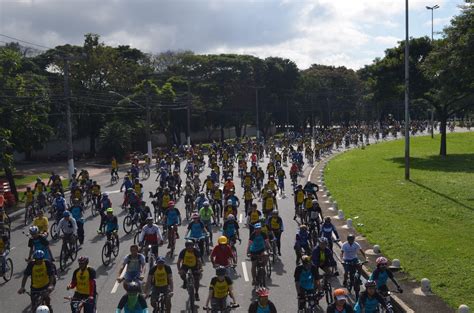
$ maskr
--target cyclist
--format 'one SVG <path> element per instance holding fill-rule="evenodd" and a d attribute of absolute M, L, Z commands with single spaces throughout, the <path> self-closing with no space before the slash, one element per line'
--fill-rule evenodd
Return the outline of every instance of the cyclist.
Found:
<path fill-rule="evenodd" d="M 333 294 L 334 298 L 334 302 L 329 305 L 326 311 L 326 313 L 354 313 L 354 310 L 351 305 L 347 303 L 347 293 L 345 289 L 340 288 L 335 290 L 334 290 Z"/>
<path fill-rule="evenodd" d="M 302 259 L 302 264 L 297 266 L 294 273 L 295 286 L 299 301 L 299 306 L 298 304 L 300 310 L 304 308 L 305 300 L 307 295 L 311 295 L 316 298 L 316 287 L 321 293 L 322 289 L 320 282 L 320 277 L 318 272 L 318 268 L 311 263 L 311 257 L 307 255 L 303 255 L 301 259 Z"/>
<path fill-rule="evenodd" d="M 210 245 L 214 245 L 213 244 L 212 221 L 216 220 L 214 211 L 212 209 L 208 201 L 203 202 L 203 207 L 199 209 L 199 214 L 201 222 L 203 223 L 206 228 L 206 229 L 209 234 Z"/>
<path fill-rule="evenodd" d="M 168 232 L 169 234 L 169 232 L 173 226 L 182 224 L 181 223 L 181 218 L 180 211 L 176 208 L 175 207 L 175 202 L 173 201 L 169 201 L 167 205 L 167 209 L 164 214 L 164 224 L 166 225 Z M 176 230 L 176 238 L 179 238 L 178 229 L 177 227 Z"/>
<path fill-rule="evenodd" d="M 187 228 L 188 232 L 188 237 L 193 240 L 198 240 L 199 248 L 202 255 L 204 251 L 204 241 L 207 240 L 207 233 L 206 228 L 202 221 L 201 222 L 200 217 L 198 213 L 193 213 L 192 218 L 192 222 L 190 223 L 189 224 Z"/>
<path fill-rule="evenodd" d="M 279 214 L 278 210 L 273 210 L 271 217 L 270 216 L 267 222 L 267 225 L 269 225 L 270 230 L 273 234 L 274 238 L 275 238 L 278 251 L 278 255 L 281 256 L 281 236 L 284 230 L 283 221 Z"/>
<path fill-rule="evenodd" d="M 286 174 L 283 168 L 280 166 L 277 171 L 276 173 L 278 181 L 278 187 L 280 191 L 280 195 L 282 195 L 285 189 L 284 186 L 284 181 L 286 178 Z"/>
<path fill-rule="evenodd" d="M 303 190 L 302 189 L 302 185 L 298 185 L 294 191 L 294 196 L 295 210 L 295 214 L 293 219 L 296 220 L 298 212 L 302 209 L 305 196 L 305 194 Z"/>
<path fill-rule="evenodd" d="M 143 226 L 143 227 L 140 233 L 139 240 L 139 245 L 143 248 L 147 249 L 148 245 L 151 245 L 154 256 L 157 257 L 158 255 L 158 246 L 161 245 L 163 240 L 160 229 L 158 225 L 154 224 L 154 219 L 152 216 L 148 216 L 146 219 L 147 224 Z"/>
<path fill-rule="evenodd" d="M 265 195 L 263 196 L 262 203 L 263 201 L 262 207 L 262 211 L 265 216 L 267 218 L 274 209 L 278 209 L 277 201 L 275 196 L 272 190 L 267 190 Z"/>
<path fill-rule="evenodd" d="M 165 259 L 162 257 L 158 257 L 155 265 L 151 267 L 148 276 L 146 287 L 146 291 L 147 297 L 150 295 L 148 291 L 149 291 L 151 285 L 151 304 L 154 309 L 156 309 L 156 305 L 161 294 L 165 294 L 165 302 L 166 312 L 169 313 L 171 312 L 171 298 L 173 290 L 173 282 L 172 271 L 170 266 L 165 264 Z"/>
<path fill-rule="evenodd" d="M 10 240 L 8 236 L 4 230 L 0 229 L 0 277 L 4 275 L 6 268 L 6 261 L 5 257 L 8 253 L 10 248 Z"/>
<path fill-rule="evenodd" d="M 217 183 L 215 183 L 211 193 L 213 202 L 213 209 L 215 214 L 221 217 L 223 216 L 223 203 L 222 205 L 223 194 L 222 190 L 219 188 L 219 184 Z"/>
<path fill-rule="evenodd" d="M 95 207 L 99 202 L 101 194 L 101 186 L 97 184 L 97 181 L 93 181 L 93 183 L 91 187 L 90 187 L 92 198 L 92 203 Z"/>
<path fill-rule="evenodd" d="M 367 258 L 365 253 L 357 242 L 355 242 L 355 236 L 352 234 L 348 234 L 346 242 L 342 244 L 341 249 L 341 259 L 343 260 L 344 270 L 344 279 L 343 283 L 344 287 L 347 283 L 347 280 L 351 263 L 359 267 L 361 266 L 358 258 L 356 253 L 360 252 L 366 260 Z"/>
<path fill-rule="evenodd" d="M 106 220 L 106 211 L 107 209 L 112 207 L 112 204 L 109 198 L 109 197 L 108 193 L 104 192 L 102 195 L 100 202 L 100 207 L 99 211 L 101 218 L 101 220 L 99 228 L 97 232 L 100 233 L 101 233 L 104 226 L 105 226 Z"/>
<path fill-rule="evenodd" d="M 233 292 L 232 280 L 226 275 L 227 272 L 225 267 L 219 266 L 216 270 L 216 276 L 212 278 L 209 287 L 209 294 L 206 303 L 205 307 L 208 307 L 210 302 L 212 310 L 216 309 L 221 310 L 225 310 L 227 307 L 227 297 L 230 296 L 232 300 L 232 303 L 236 303 L 235 298 Z"/>
<path fill-rule="evenodd" d="M 186 280 L 186 274 L 189 269 L 194 276 L 195 298 L 199 302 L 199 289 L 202 270 L 201 255 L 199 251 L 194 246 L 194 242 L 190 240 L 186 240 L 185 244 L 185 248 L 179 253 L 177 264 L 178 271 L 183 283 L 182 289 L 187 289 Z"/>
<path fill-rule="evenodd" d="M 228 240 L 226 236 L 220 236 L 218 239 L 218 244 L 213 249 L 210 256 L 210 259 L 214 267 L 221 266 L 225 268 L 229 267 L 232 264 L 236 264 L 236 260 L 231 248 L 229 244 L 228 245 Z M 229 262 L 232 260 L 233 263 Z"/>
<path fill-rule="evenodd" d="M 118 170 L 118 163 L 115 157 L 113 155 L 111 163 L 111 176 L 116 176 L 117 179 L 119 179 Z"/>
<path fill-rule="evenodd" d="M 240 227 L 238 223 L 235 219 L 235 215 L 229 214 L 226 221 L 224 222 L 223 229 L 222 228 L 223 235 L 227 237 L 229 241 L 233 241 L 238 240 L 240 241 L 240 237 L 239 230 Z"/>
<path fill-rule="evenodd" d="M 83 211 L 84 211 L 82 206 L 79 201 L 76 197 L 73 201 L 72 207 L 70 209 L 72 216 L 76 222 L 77 226 L 77 232 L 78 238 L 80 245 L 82 245 L 84 241 L 84 224 Z"/>
<path fill-rule="evenodd" d="M 215 182 L 211 177 L 210 175 L 207 175 L 206 179 L 204 180 L 201 189 L 201 193 L 203 190 L 205 186 L 206 188 L 206 194 L 209 198 L 210 192 Z"/>
<path fill-rule="evenodd" d="M 28 241 L 28 247 L 30 248 L 28 256 L 27 261 L 30 261 L 33 254 L 37 251 L 41 250 L 44 254 L 44 258 L 52 262 L 54 261 L 53 256 L 50 249 L 49 242 L 46 238 L 45 236 L 42 236 L 37 226 L 32 226 L 28 229 L 31 237 Z"/>
<path fill-rule="evenodd" d="M 115 236 L 115 243 L 118 248 L 119 244 L 119 240 L 117 232 L 119 228 L 118 224 L 118 220 L 116 216 L 115 217 L 113 208 L 109 208 L 106 210 L 105 231 L 105 235 L 107 236 L 107 240 L 111 240 L 111 236 Z"/>
<path fill-rule="evenodd" d="M 335 237 L 336 235 L 336 240 L 339 242 L 340 238 L 335 226 L 331 223 L 331 219 L 328 215 L 324 220 L 324 222 L 321 226 L 321 237 L 325 237 L 328 241 L 329 248 L 330 248 L 332 252 L 333 248 L 333 243 L 332 234 L 334 233 Z"/>
<path fill-rule="evenodd" d="M 125 257 L 121 266 L 118 272 L 117 280 L 120 284 L 123 281 L 125 281 L 124 285 L 130 284 L 132 282 L 136 282 L 138 283 L 144 279 L 144 272 L 146 263 L 145 258 L 143 254 L 139 253 L 139 249 L 138 245 L 130 245 L 130 253 Z M 122 278 L 122 273 L 124 270 L 126 266 L 126 273 Z"/>
<path fill-rule="evenodd" d="M 89 262 L 89 258 L 86 256 L 82 256 L 78 258 L 79 267 L 73 273 L 71 281 L 67 287 L 67 290 L 76 289 L 73 297 L 73 301 L 89 300 L 84 303 L 84 313 L 94 313 L 95 301 L 97 293 L 96 288 L 96 271 L 92 268 L 88 266 Z M 71 309 L 74 313 L 73 305 L 71 302 Z"/>
<path fill-rule="evenodd" d="M 132 187 L 134 191 L 139 199 L 142 199 L 143 195 L 143 184 L 141 184 L 138 178 L 135 178 L 134 180 L 133 187 Z"/>
<path fill-rule="evenodd" d="M 252 284 L 255 285 L 256 281 L 256 268 L 257 262 L 259 258 L 263 258 L 263 263 L 266 264 L 267 258 L 265 254 L 265 251 L 270 249 L 270 245 L 269 240 L 267 235 L 261 231 L 262 227 L 261 223 L 256 223 L 254 226 L 254 230 L 249 239 L 247 250 L 247 255 L 251 256 L 252 265 L 251 269 L 252 279 Z"/>
<path fill-rule="evenodd" d="M 382 295 L 377 292 L 377 286 L 376 282 L 372 280 L 368 280 L 365 284 L 366 291 L 361 292 L 358 302 L 354 306 L 354 311 L 357 313 L 379 313 L 379 306 L 382 306 L 386 312 L 392 312 L 392 308 L 387 305 Z"/>
<path fill-rule="evenodd" d="M 387 266 L 389 261 L 384 257 L 377 257 L 376 262 L 377 266 L 368 279 L 375 281 L 377 285 L 377 290 L 383 295 L 387 294 L 388 292 L 387 282 L 389 278 L 394 283 L 397 288 L 398 292 L 402 293 L 403 291 L 396 280 L 391 270 Z"/>
<path fill-rule="evenodd" d="M 206 197 L 205 193 L 201 192 L 196 199 L 194 205 L 194 207 L 196 210 L 202 207 L 204 202 L 208 201 L 207 197 Z"/>
<path fill-rule="evenodd" d="M 117 313 L 121 313 L 123 308 L 123 313 L 148 313 L 148 309 L 145 297 L 140 293 L 141 289 L 140 285 L 135 282 L 131 282 L 130 284 L 124 286 L 127 293 L 121 298 L 115 312 Z"/>
<path fill-rule="evenodd" d="M 55 195 L 55 198 L 52 205 L 56 211 L 56 219 L 58 222 L 61 218 L 67 207 L 66 204 L 64 197 L 62 197 L 61 193 L 57 192 Z"/>
<path fill-rule="evenodd" d="M 256 290 L 256 295 L 257 293 L 258 298 L 257 300 L 252 302 L 248 310 L 249 313 L 263 313 L 261 312 L 270 313 L 277 313 L 276 307 L 275 306 L 272 301 L 268 300 L 269 294 L 269 290 L 263 287 Z"/>
<path fill-rule="evenodd" d="M 250 212 L 248 213 L 247 220 L 247 224 L 249 228 L 249 235 L 251 235 L 253 231 L 254 225 L 259 222 L 260 218 L 261 218 L 262 214 L 258 209 L 258 208 L 257 204 L 253 203 L 251 206 Z"/>
<path fill-rule="evenodd" d="M 24 193 L 23 198 L 25 201 L 25 209 L 29 207 L 29 206 L 34 204 L 34 192 L 29 185 Z"/>
<path fill-rule="evenodd" d="M 320 268 L 327 274 L 331 273 L 331 268 L 336 268 L 336 263 L 333 257 L 332 251 L 328 247 L 328 241 L 326 237 L 322 237 L 318 239 L 319 244 L 313 249 L 312 254 L 312 262 L 318 269 Z"/>
<path fill-rule="evenodd" d="M 120 192 L 122 192 L 122 190 L 128 191 L 127 190 L 130 188 L 134 189 L 133 188 L 133 184 L 128 175 L 126 176 L 125 176 L 124 180 L 120 188 Z"/>
<path fill-rule="evenodd" d="M 37 217 L 34 218 L 33 223 L 32 225 L 38 227 L 39 231 L 39 232 L 42 236 L 46 237 L 48 236 L 49 224 L 48 218 L 45 215 L 44 217 L 44 213 L 42 209 L 40 209 L 39 211 L 38 209 L 38 213 Z"/>
<path fill-rule="evenodd" d="M 58 229 L 63 233 L 63 242 L 66 242 L 73 243 L 77 237 L 77 225 L 76 220 L 72 217 L 70 212 L 66 210 L 63 214 L 63 218 L 59 221 L 58 225 Z"/>
<path fill-rule="evenodd" d="M 41 250 L 37 250 L 33 255 L 33 260 L 29 262 L 23 274 L 23 278 L 21 283 L 21 287 L 18 291 L 19 294 L 23 294 L 25 291 L 25 287 L 27 279 L 31 276 L 30 296 L 32 304 L 38 294 L 45 294 L 44 299 L 45 303 L 49 308 L 51 312 L 50 299 L 49 295 L 54 289 L 55 281 L 54 270 L 52 265 L 50 261 L 45 259 L 45 253 Z"/>
<path fill-rule="evenodd" d="M 307 226 L 305 224 L 301 224 L 303 225 L 300 225 L 298 233 L 296 235 L 294 247 L 296 255 L 296 265 L 298 265 L 301 259 L 303 252 L 308 255 L 312 253 L 311 252 L 309 241 L 310 237 Z"/>
<path fill-rule="evenodd" d="M 38 194 L 38 195 L 43 193 L 46 192 L 46 186 L 45 184 L 40 177 L 37 177 L 36 182 L 34 186 L 34 192 Z"/>

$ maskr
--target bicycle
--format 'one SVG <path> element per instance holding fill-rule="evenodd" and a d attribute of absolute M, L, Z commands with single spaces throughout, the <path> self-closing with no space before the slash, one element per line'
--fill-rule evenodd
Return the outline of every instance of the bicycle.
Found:
<path fill-rule="evenodd" d="M 2 276 L 5 282 L 7 282 L 11 280 L 13 273 L 13 263 L 12 258 L 8 257 L 9 253 L 9 250 L 5 250 L 1 256 L 0 254 L 0 276 Z"/>
<path fill-rule="evenodd" d="M 163 313 L 167 312 L 166 299 L 172 297 L 173 293 L 174 292 L 168 292 L 166 293 L 160 292 L 158 296 L 158 297 L 154 303 L 154 307 L 152 304 L 153 309 L 152 313 Z M 149 297 L 148 295 L 147 298 Z"/>
<path fill-rule="evenodd" d="M 135 213 L 131 214 L 130 211 L 125 217 L 123 221 L 123 228 L 125 233 L 128 234 L 132 232 L 134 228 L 139 229 L 140 229 L 140 227 L 139 214 L 134 212 Z"/>
<path fill-rule="evenodd" d="M 113 173 L 111 176 L 110 181 L 110 185 L 114 185 L 118 183 L 119 178 L 117 174 Z"/>
<path fill-rule="evenodd" d="M 50 231 L 51 237 L 53 240 L 57 240 L 60 236 L 59 221 L 56 219 L 54 223 L 50 226 Z"/>
<path fill-rule="evenodd" d="M 150 176 L 151 172 L 150 174 L 150 169 L 148 165 L 142 165 L 140 169 L 140 176 L 142 180 L 147 180 Z"/>
<path fill-rule="evenodd" d="M 85 299 L 81 300 L 75 298 L 71 296 L 67 296 L 63 298 L 68 301 L 64 303 L 66 303 L 69 302 L 71 307 L 71 312 L 74 313 L 80 313 L 84 312 L 84 305 L 90 301 L 89 299 Z M 93 311 L 95 313 L 97 312 L 97 310 L 94 302 L 94 306 Z"/>
<path fill-rule="evenodd" d="M 329 277 L 335 276 L 331 273 L 324 273 L 322 283 L 323 290 L 326 301 L 328 305 L 334 302 L 333 295 L 332 286 L 329 279 L 331 278 Z"/>
<path fill-rule="evenodd" d="M 31 300 L 31 311 L 32 313 L 36 313 L 37 308 L 42 305 L 47 305 L 50 310 L 51 313 L 52 311 L 52 307 L 50 303 L 50 296 L 49 298 L 50 293 L 51 293 L 49 289 L 48 290 L 36 291 L 32 291 L 30 292 L 26 291 L 25 293 L 30 296 Z"/>
<path fill-rule="evenodd" d="M 32 222 L 36 215 L 36 209 L 33 203 L 31 203 L 25 208 L 24 223 L 25 226 L 29 225 Z"/>
<path fill-rule="evenodd" d="M 256 271 L 256 288 L 261 287 L 266 287 L 266 278 L 268 274 L 266 269 L 267 265 L 264 264 L 264 256 L 260 255 L 257 260 Z M 270 263 L 267 260 L 266 264 Z"/>
<path fill-rule="evenodd" d="M 70 258 L 72 264 L 75 260 L 77 256 L 78 247 L 77 243 L 77 239 L 74 235 L 69 238 L 63 237 L 63 241 L 60 253 L 59 264 L 60 262 L 60 268 L 63 272 L 66 269 L 67 263 Z"/>
<path fill-rule="evenodd" d="M 109 235 L 102 249 L 102 262 L 104 266 L 108 266 L 111 262 L 112 254 L 116 257 L 118 256 L 119 252 L 119 246 L 118 239 L 116 236 L 117 231 L 115 231 Z"/>
<path fill-rule="evenodd" d="M 319 308 L 319 301 L 322 297 L 321 293 L 317 292 L 313 291 L 307 292 L 302 296 L 298 296 L 298 302 L 299 306 L 298 313 L 314 313 L 319 311 L 318 306 Z"/>
<path fill-rule="evenodd" d="M 168 241 L 168 246 L 169 250 L 167 253 L 167 257 L 168 255 L 171 259 L 173 257 L 176 243 L 177 225 L 172 225 L 169 230 L 167 235 Z"/>
<path fill-rule="evenodd" d="M 240 307 L 240 305 L 235 303 L 226 304 L 228 303 L 226 302 L 224 308 L 219 302 L 219 305 L 212 305 L 211 303 L 211 307 L 203 307 L 203 310 L 213 313 L 228 313 L 232 310 Z"/>
<path fill-rule="evenodd" d="M 347 290 L 351 293 L 353 289 L 356 301 L 358 301 L 360 292 L 360 288 L 362 284 L 361 278 L 362 274 L 361 273 L 361 269 L 362 265 L 368 263 L 368 261 L 359 262 L 357 263 L 350 263 L 344 262 L 343 264 L 349 268 L 348 273 L 349 271 L 349 280 L 347 284 Z"/>
<path fill-rule="evenodd" d="M 188 271 L 186 275 L 186 287 L 188 295 L 188 299 L 189 309 L 193 313 L 197 311 L 195 307 L 195 295 L 194 276 L 192 270 L 188 270 Z"/>

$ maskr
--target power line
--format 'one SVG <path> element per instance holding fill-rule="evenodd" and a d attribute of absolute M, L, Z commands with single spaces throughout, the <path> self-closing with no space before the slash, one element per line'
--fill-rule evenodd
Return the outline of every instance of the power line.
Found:
<path fill-rule="evenodd" d="M 4 37 L 21 42 L 31 45 L 43 48 L 50 50 L 51 49 L 55 49 L 53 48 L 42 45 L 37 44 L 24 40 L 10 36 L 3 34 L 0 33 L 0 36 Z"/>

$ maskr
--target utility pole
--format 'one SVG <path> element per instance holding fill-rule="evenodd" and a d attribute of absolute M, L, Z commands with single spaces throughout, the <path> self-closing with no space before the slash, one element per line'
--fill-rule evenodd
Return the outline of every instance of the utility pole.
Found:
<path fill-rule="evenodd" d="M 188 84 L 188 93 L 187 112 L 187 144 L 188 148 L 189 148 L 191 144 L 190 135 L 190 111 L 192 102 L 192 98 L 190 86 L 189 81 Z"/>
<path fill-rule="evenodd" d="M 263 86 L 250 86 L 250 88 L 254 88 L 255 90 L 256 109 L 256 133 L 257 141 L 261 140 L 260 139 L 260 134 L 259 115 L 259 103 L 258 90 L 261 89 L 266 88 Z"/>
<path fill-rule="evenodd" d="M 439 8 L 439 5 L 435 5 L 431 7 L 427 6 L 426 5 L 426 9 L 431 10 L 431 42 L 433 46 L 434 40 L 434 10 Z M 434 138 L 434 108 L 432 108 L 431 111 L 431 138 Z"/>
<path fill-rule="evenodd" d="M 289 111 L 288 96 L 286 99 L 286 132 L 288 138 L 289 135 Z"/>
<path fill-rule="evenodd" d="M 406 0 L 405 7 L 405 22 L 406 26 L 405 33 L 405 180 L 410 180 L 410 130 L 409 107 L 409 0 Z"/>
<path fill-rule="evenodd" d="M 151 107 L 149 101 L 149 95 L 147 90 L 146 101 L 146 117 L 147 121 L 146 125 L 147 139 L 147 149 L 148 157 L 149 157 L 151 161 L 153 157 L 152 151 L 152 147 L 151 128 Z"/>
<path fill-rule="evenodd" d="M 69 76 L 69 61 L 68 57 L 64 57 L 64 93 L 66 109 L 66 119 L 67 127 L 66 125 L 67 139 L 67 145 L 68 171 L 69 179 L 71 179 L 73 175 L 74 171 L 74 157 L 73 148 L 72 131 L 71 116 L 70 99 Z"/>

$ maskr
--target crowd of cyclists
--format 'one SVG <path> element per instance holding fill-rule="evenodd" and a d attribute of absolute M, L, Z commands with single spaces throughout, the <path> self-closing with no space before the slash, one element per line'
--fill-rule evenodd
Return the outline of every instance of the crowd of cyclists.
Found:
<path fill-rule="evenodd" d="M 215 267 L 215 276 L 210 279 L 204 307 L 212 312 L 227 312 L 238 306 L 233 291 L 237 261 L 236 243 L 247 239 L 246 252 L 251 262 L 251 277 L 256 297 L 248 309 L 249 312 L 277 312 L 275 305 L 269 298 L 268 280 L 272 271 L 272 264 L 282 255 L 281 238 L 285 230 L 284 223 L 294 222 L 298 223 L 298 231 L 285 237 L 293 239 L 296 268 L 293 274 L 299 312 L 316 312 L 318 303 L 325 297 L 328 305 L 327 312 L 392 312 L 387 284 L 388 279 L 392 280 L 398 291 L 402 291 L 389 268 L 387 258 L 377 258 L 377 268 L 364 284 L 360 276 L 360 268 L 367 258 L 352 234 L 341 245 L 341 256 L 334 255 L 333 246 L 340 237 L 329 216 L 324 216 L 317 196 L 318 186 L 310 182 L 299 184 L 305 162 L 312 166 L 325 155 L 336 149 L 369 144 L 369 138 L 385 138 L 393 130 L 397 134 L 400 124 L 381 129 L 367 127 L 335 128 L 319 131 L 314 135 L 273 137 L 263 142 L 247 139 L 212 144 L 208 146 L 174 147 L 167 149 L 158 149 L 154 156 L 155 162 L 145 155 L 141 163 L 138 157 L 132 157 L 130 168 L 120 173 L 117 160 L 112 159 L 111 184 L 119 183 L 124 202 L 113 206 L 108 195 L 97 182 L 91 179 L 87 170 L 75 172 L 69 186 L 70 194 L 66 197 L 60 176 L 53 172 L 46 185 L 39 177 L 33 188 L 28 187 L 24 194 L 25 202 L 25 224 L 29 226 L 27 264 L 18 294 L 27 292 L 31 298 L 31 312 L 54 312 L 49 299 L 60 273 L 55 264 L 59 261 L 60 268 L 71 266 L 77 258 L 78 264 L 67 287 L 75 292 L 70 301 L 72 312 L 95 313 L 98 296 L 95 270 L 89 266 L 89 256 L 77 256 L 78 247 L 84 244 L 85 215 L 100 216 L 100 225 L 97 233 L 107 238 L 101 255 L 104 266 L 120 251 L 119 230 L 134 234 L 134 241 L 118 272 L 117 281 L 123 284 L 126 292 L 117 305 L 116 312 L 171 312 L 176 283 L 173 279 L 173 270 L 181 277 L 181 287 L 188 291 L 190 309 L 194 313 L 194 303 L 200 300 L 200 283 L 204 266 Z M 11 223 L 2 205 L 0 209 L 0 236 L 1 274 L 6 275 Z M 277 200 L 292 195 L 294 206 L 293 221 L 283 221 Z M 142 181 L 149 178 L 152 167 L 156 170 L 156 190 L 145 196 Z M 331 289 L 331 277 L 338 276 L 337 263 L 339 258 L 344 269 L 343 288 Z M 177 264 L 175 269 L 168 264 L 175 254 L 176 240 L 183 240 L 185 248 L 177 252 Z M 60 256 L 53 256 L 49 243 L 60 238 L 62 243 Z M 411 132 L 424 131 L 428 124 L 414 122 Z M 240 213 L 245 217 L 244 225 L 249 231 L 245 233 L 237 220 Z M 117 214 L 123 210 L 127 213 L 120 226 Z M 241 185 L 243 192 L 240 196 L 236 194 L 236 183 Z M 211 173 L 201 180 L 201 174 L 208 167 Z M 352 305 L 348 297 L 353 292 L 356 302 Z M 178 208 L 176 204 L 182 197 L 185 206 Z M 159 255 L 159 248 L 164 246 L 167 253 Z M 291 178 L 291 186 L 285 186 L 286 177 Z M 218 229 L 222 234 L 214 238 L 213 232 Z M 29 278 L 31 284 L 28 292 L 25 287 Z M 365 285 L 365 290 L 359 293 L 361 285 Z M 186 179 L 182 180 L 180 173 L 185 173 Z"/>

